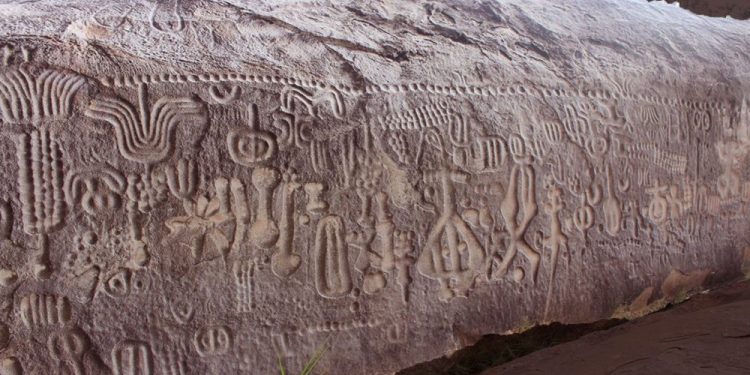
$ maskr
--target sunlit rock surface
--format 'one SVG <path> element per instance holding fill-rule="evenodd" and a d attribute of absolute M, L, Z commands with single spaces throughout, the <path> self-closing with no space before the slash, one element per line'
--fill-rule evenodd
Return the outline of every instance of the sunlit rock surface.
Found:
<path fill-rule="evenodd" d="M 750 120 L 748 93 L 750 23 L 701 18 L 675 6 L 632 0 L 549 1 L 494 3 L 390 1 L 379 5 L 284 2 L 6 2 L 0 5 L 0 145 L 4 183 L 0 191 L 0 286 L 0 343 L 5 373 L 144 374 L 275 373 L 279 362 L 297 373 L 320 348 L 329 347 L 317 366 L 330 374 L 385 374 L 463 347 L 483 334 L 509 332 L 548 321 L 579 322 L 595 320 L 739 274 L 748 235 Z"/>

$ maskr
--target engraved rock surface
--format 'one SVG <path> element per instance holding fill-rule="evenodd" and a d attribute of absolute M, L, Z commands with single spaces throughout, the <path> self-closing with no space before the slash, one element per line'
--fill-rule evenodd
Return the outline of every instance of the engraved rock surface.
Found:
<path fill-rule="evenodd" d="M 465 346 L 483 334 L 507 332 L 550 321 L 584 322 L 608 317 L 631 302 L 676 297 L 682 290 L 739 276 L 750 222 L 750 177 L 746 171 L 750 149 L 750 23 L 727 19 L 704 19 L 672 5 L 634 0 L 593 0 L 514 2 L 389 1 L 378 4 L 278 1 L 66 2 L 0 3 L 0 173 L 7 181 L 0 189 L 0 356 L 6 373 L 142 374 L 275 373 L 280 360 L 293 372 L 299 371 L 321 346 L 331 346 L 318 366 L 332 374 L 387 374 Z"/>

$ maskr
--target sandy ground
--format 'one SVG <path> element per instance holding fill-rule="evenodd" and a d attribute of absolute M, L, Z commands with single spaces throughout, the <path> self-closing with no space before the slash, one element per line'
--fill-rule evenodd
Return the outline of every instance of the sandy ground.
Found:
<path fill-rule="evenodd" d="M 593 333 L 575 341 L 542 350 L 495 368 L 485 371 L 481 375 L 542 374 L 661 374 L 750 374 L 750 282 L 744 281 L 720 288 L 711 292 L 693 297 L 690 301 L 667 310 L 603 331 Z"/>

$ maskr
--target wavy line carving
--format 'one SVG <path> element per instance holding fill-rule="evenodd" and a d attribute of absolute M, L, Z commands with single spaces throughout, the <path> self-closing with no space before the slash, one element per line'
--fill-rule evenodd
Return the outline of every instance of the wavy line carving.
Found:
<path fill-rule="evenodd" d="M 139 88 L 139 107 L 137 111 L 132 104 L 120 98 L 95 99 L 85 112 L 86 116 L 106 122 L 114 128 L 118 148 L 122 156 L 126 159 L 147 165 L 151 165 L 167 159 L 172 153 L 174 146 L 174 136 L 177 126 L 182 123 L 192 121 L 198 123 L 202 127 L 207 121 L 205 114 L 205 105 L 196 98 L 180 97 L 162 97 L 155 102 L 152 108 L 148 109 L 145 85 L 141 84 Z"/>
<path fill-rule="evenodd" d="M 17 123 L 28 122 L 51 118 L 66 117 L 71 114 L 73 98 L 78 90 L 83 86 L 86 81 L 82 76 L 72 73 L 50 69 L 43 69 L 37 75 L 25 67 L 18 67 L 0 73 L 0 109 L 4 121 L 10 123 Z"/>

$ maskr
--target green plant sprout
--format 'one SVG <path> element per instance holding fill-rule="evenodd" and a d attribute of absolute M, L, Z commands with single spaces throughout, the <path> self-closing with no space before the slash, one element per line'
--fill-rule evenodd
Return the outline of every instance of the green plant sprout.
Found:
<path fill-rule="evenodd" d="M 317 349 L 313 356 L 309 359 L 301 371 L 300 375 L 312 375 L 313 371 L 329 348 L 330 339 L 326 339 L 323 345 Z M 277 357 L 280 375 L 288 375 L 280 353 L 276 350 Z"/>

